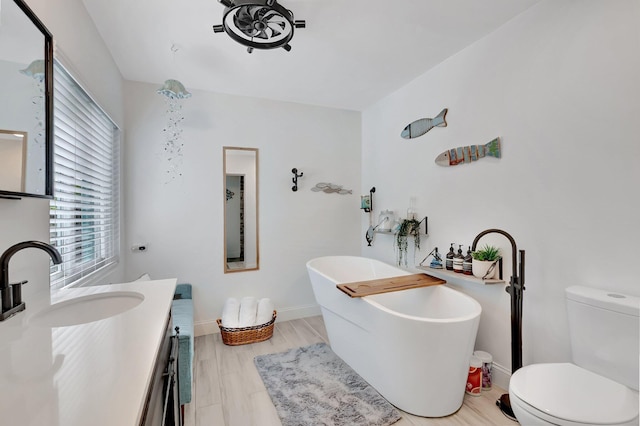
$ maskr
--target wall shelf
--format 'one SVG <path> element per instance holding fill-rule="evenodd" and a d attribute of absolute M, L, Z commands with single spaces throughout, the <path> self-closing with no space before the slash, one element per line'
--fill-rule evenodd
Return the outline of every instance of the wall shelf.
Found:
<path fill-rule="evenodd" d="M 428 217 L 425 216 L 419 223 L 418 229 L 421 226 L 424 221 L 424 233 L 420 233 L 420 235 L 428 236 Z M 374 233 L 395 235 L 399 232 L 396 230 L 384 230 L 374 229 Z M 407 236 L 415 236 L 411 234 Z M 419 232 L 421 231 L 420 229 Z"/>
<path fill-rule="evenodd" d="M 427 271 L 431 275 L 451 282 L 464 283 L 473 283 L 482 285 L 497 284 L 503 284 L 507 283 L 503 280 L 495 279 L 491 279 L 483 280 L 472 275 L 467 275 L 460 273 L 458 273 L 444 269 L 434 269 L 427 266 L 416 266 L 416 269 Z"/>

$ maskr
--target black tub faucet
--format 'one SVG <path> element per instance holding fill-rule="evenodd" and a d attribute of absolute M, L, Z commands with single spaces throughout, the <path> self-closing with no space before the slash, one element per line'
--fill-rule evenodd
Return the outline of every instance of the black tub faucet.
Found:
<path fill-rule="evenodd" d="M 25 281 L 13 284 L 9 284 L 9 262 L 12 256 L 19 251 L 26 248 L 38 248 L 48 253 L 54 264 L 59 264 L 63 261 L 60 254 L 52 245 L 39 241 L 25 241 L 16 244 L 8 248 L 0 257 L 0 293 L 2 308 L 0 314 L 0 322 L 25 309 L 27 305 L 22 301 L 21 290 L 21 286 L 27 282 Z"/>
<path fill-rule="evenodd" d="M 522 321 L 523 299 L 525 271 L 525 251 L 520 249 L 520 264 L 517 257 L 518 251 L 516 243 L 513 237 L 505 231 L 498 229 L 488 229 L 477 235 L 472 244 L 472 251 L 475 251 L 478 242 L 485 234 L 496 233 L 503 235 L 510 241 L 512 248 L 512 275 L 509 284 L 505 290 L 510 294 L 511 304 L 511 338 L 512 374 L 522 367 Z M 496 403 L 496 404 L 505 415 L 513 420 L 516 420 L 510 402 L 509 393 L 504 393 Z"/>

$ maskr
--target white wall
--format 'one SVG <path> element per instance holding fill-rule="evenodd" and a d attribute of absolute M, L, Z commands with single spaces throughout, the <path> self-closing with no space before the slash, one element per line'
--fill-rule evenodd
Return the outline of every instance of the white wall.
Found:
<path fill-rule="evenodd" d="M 192 97 L 183 101 L 183 157 L 182 176 L 166 183 L 167 162 L 163 160 L 162 152 L 166 105 L 164 98 L 156 93 L 157 87 L 149 84 L 126 82 L 127 143 L 124 158 L 126 247 L 148 243 L 148 250 L 142 253 L 125 250 L 127 279 L 133 279 L 147 271 L 153 278 L 177 277 L 179 282 L 190 282 L 194 287 L 196 333 L 213 332 L 226 298 L 247 296 L 268 297 L 274 301 L 281 321 L 318 312 L 305 268 L 306 261 L 317 256 L 335 254 L 355 254 L 359 253 L 360 223 L 359 197 L 360 177 L 360 114 L 355 112 L 195 91 Z M 222 166 L 222 146 L 259 148 L 259 191 L 260 267 L 259 271 L 224 274 L 223 210 L 225 203 Z M 350 196 L 309 191 L 318 182 L 331 182 L 355 191 Z M 294 166 L 303 172 L 298 192 L 291 191 Z"/>
<path fill-rule="evenodd" d="M 65 62 L 93 96 L 119 125 L 123 126 L 124 118 L 122 100 L 122 80 L 119 72 L 80 0 L 26 0 L 29 5 L 53 34 L 57 48 L 64 53 Z M 49 204 L 48 200 L 26 198 L 18 201 L 0 199 L 0 252 L 18 242 L 33 239 L 49 242 L 49 225 L 48 220 Z M 10 280 L 26 279 L 30 281 L 24 288 L 24 296 L 28 305 L 29 295 L 48 288 L 49 280 L 48 256 L 39 250 L 29 249 L 17 254 L 12 258 L 10 265 Z M 119 282 L 123 268 L 120 264 L 106 279 Z"/>
<path fill-rule="evenodd" d="M 640 113 L 640 46 L 637 27 L 640 20 L 638 1 L 585 1 L 544 1 L 363 112 L 362 192 L 376 185 L 374 198 L 375 218 L 380 209 L 395 209 L 396 213 L 405 212 L 411 196 L 415 196 L 418 215 L 429 217 L 430 234 L 416 258 L 416 264 L 436 245 L 445 254 L 452 241 L 467 247 L 481 230 L 495 227 L 509 232 L 526 252 L 526 289 L 524 299 L 523 340 L 524 364 L 569 359 L 570 353 L 563 289 L 576 284 L 640 295 L 640 289 L 634 267 L 638 248 L 640 205 L 638 195 L 640 148 L 636 123 Z M 456 286 L 479 300 L 484 308 L 476 348 L 491 352 L 498 364 L 510 369 L 509 298 L 502 285 L 481 287 L 463 283 Z M 503 159 L 484 159 L 472 164 L 444 168 L 433 164 L 436 156 L 449 148 L 486 143 L 498 135 L 502 139 Z M 401 130 L 414 119 L 434 116 L 444 107 L 449 108 L 447 128 L 436 128 L 420 138 L 407 141 L 399 137 Z M 391 237 L 377 235 L 373 248 L 362 243 L 362 254 L 394 263 Z M 498 243 L 510 260 L 510 246 L 502 236 L 481 239 L 480 243 Z M 364 218 L 361 223 L 362 241 L 368 223 Z M 505 262 L 507 280 L 511 273 L 510 261 Z"/>

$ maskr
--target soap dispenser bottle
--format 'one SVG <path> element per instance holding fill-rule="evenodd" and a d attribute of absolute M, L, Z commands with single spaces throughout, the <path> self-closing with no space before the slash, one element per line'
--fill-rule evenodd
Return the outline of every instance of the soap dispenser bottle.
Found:
<path fill-rule="evenodd" d="M 462 245 L 459 245 L 458 251 L 455 255 L 453 259 L 453 268 L 454 272 L 458 273 L 462 273 L 463 271 L 463 265 L 464 257 L 462 253 L 462 248 L 461 250 Z"/>
<path fill-rule="evenodd" d="M 463 274 L 468 275 L 472 275 L 472 260 L 473 258 L 471 253 L 471 249 L 469 246 L 466 256 L 464 257 L 463 264 Z"/>
<path fill-rule="evenodd" d="M 445 260 L 446 269 L 449 270 L 454 270 L 453 265 L 453 260 L 455 255 L 454 250 L 454 243 L 451 243 L 451 246 L 449 251 L 446 256 L 446 262 Z"/>

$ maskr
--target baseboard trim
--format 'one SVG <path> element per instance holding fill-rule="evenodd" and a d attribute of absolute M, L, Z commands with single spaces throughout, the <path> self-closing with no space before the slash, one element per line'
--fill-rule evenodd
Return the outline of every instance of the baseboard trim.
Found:
<path fill-rule="evenodd" d="M 219 328 L 217 324 L 216 320 L 207 320 L 195 323 L 194 324 L 194 333 L 195 337 L 210 334 L 219 333 Z"/>
<path fill-rule="evenodd" d="M 296 307 L 277 309 L 277 317 L 276 322 L 285 321 L 302 318 L 319 315 L 321 314 L 320 306 L 316 304 L 311 305 L 305 305 Z M 195 337 L 210 334 L 219 333 L 219 329 L 216 320 L 205 320 L 205 321 L 194 322 L 194 331 Z"/>
<path fill-rule="evenodd" d="M 494 362 L 492 366 L 492 383 L 499 387 L 508 391 L 510 378 L 511 376 L 511 370 L 501 365 Z"/>
<path fill-rule="evenodd" d="M 295 307 L 279 309 L 277 311 L 277 321 L 285 321 L 308 317 L 312 316 L 321 315 L 321 310 L 319 305 L 315 304 L 311 305 L 306 305 Z"/>

